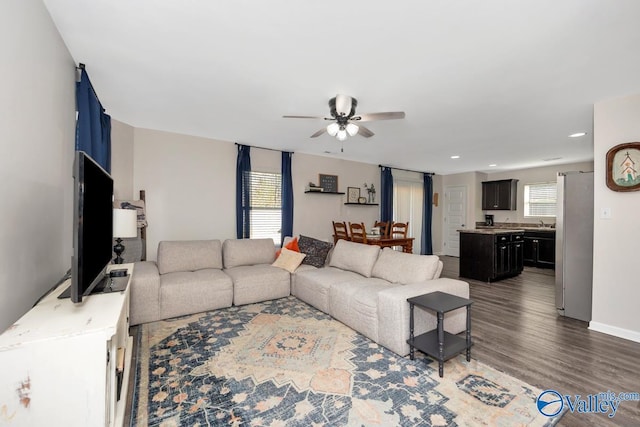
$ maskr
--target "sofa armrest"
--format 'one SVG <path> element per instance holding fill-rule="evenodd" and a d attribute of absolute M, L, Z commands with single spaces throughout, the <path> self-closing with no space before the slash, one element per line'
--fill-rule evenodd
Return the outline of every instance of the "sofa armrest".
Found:
<path fill-rule="evenodd" d="M 383 290 L 378 293 L 378 335 L 380 344 L 403 356 L 409 353 L 409 347 L 406 342 L 409 338 L 409 321 L 410 311 L 407 299 L 413 297 L 432 292 L 440 291 L 465 298 L 469 298 L 469 283 L 460 280 L 445 278 L 438 279 L 405 285 L 401 285 Z M 418 335 L 437 328 L 437 318 L 434 312 L 416 307 L 414 311 L 414 335 Z M 456 334 L 466 330 L 466 309 L 462 308 L 445 314 L 444 329 L 451 333 Z"/>
<path fill-rule="evenodd" d="M 135 262 L 135 264 L 130 285 L 130 324 L 133 325 L 155 321 L 160 319 L 160 277 L 157 265 L 154 261 Z"/>

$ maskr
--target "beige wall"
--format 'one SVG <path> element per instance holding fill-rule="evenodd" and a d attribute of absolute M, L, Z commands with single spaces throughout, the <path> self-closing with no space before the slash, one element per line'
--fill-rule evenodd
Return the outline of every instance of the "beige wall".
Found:
<path fill-rule="evenodd" d="M 134 129 L 134 195 L 142 188 L 146 191 L 149 228 L 147 245 L 148 259 L 155 260 L 158 242 L 163 240 L 210 239 L 235 238 L 235 169 L 237 148 L 233 143 L 146 129 Z M 339 176 L 339 191 L 345 191 L 347 186 L 362 186 L 363 182 L 374 183 L 379 189 L 379 170 L 377 166 L 361 163 L 296 153 L 293 157 L 292 174 L 294 189 L 294 234 L 304 234 L 326 240 L 331 240 L 333 220 L 363 221 L 370 227 L 379 214 L 379 207 L 367 206 L 345 206 L 346 195 L 304 194 L 308 182 L 318 183 L 319 173 Z M 252 147 L 251 152 L 252 169 L 257 171 L 280 172 L 282 156 L 279 152 Z"/>
<path fill-rule="evenodd" d="M 9 0 L 0 2 L 0 80 L 2 84 L 0 100 L 0 139 L 2 146 L 0 161 L 0 199 L 3 205 L 0 214 L 0 331 L 4 330 L 26 312 L 40 296 L 57 283 L 71 265 L 72 241 L 72 172 L 75 124 L 75 65 L 41 0 Z"/>
<path fill-rule="evenodd" d="M 124 123 L 112 119 L 111 124 L 112 155 L 111 174 L 114 181 L 114 196 L 115 200 L 128 200 L 137 199 L 138 195 L 133 195 L 133 166 L 134 128 Z"/>
<path fill-rule="evenodd" d="M 232 143 L 159 131 L 135 128 L 134 133 L 134 195 L 142 189 L 146 191 L 148 228 L 147 233 L 147 258 L 155 261 L 158 242 L 162 240 L 221 239 L 235 238 L 235 166 L 236 146 Z"/>
<path fill-rule="evenodd" d="M 640 299 L 640 265 L 638 256 L 640 243 L 640 192 L 614 192 L 605 185 L 605 160 L 607 151 L 618 144 L 640 141 L 640 95 L 636 95 L 597 103 L 594 110 L 594 153 L 596 161 L 594 165 L 594 252 L 592 320 L 589 328 L 599 331 L 640 342 L 640 316 L 638 312 L 638 303 Z M 600 213 L 603 208 L 611 208 L 611 219 L 600 219 Z"/>

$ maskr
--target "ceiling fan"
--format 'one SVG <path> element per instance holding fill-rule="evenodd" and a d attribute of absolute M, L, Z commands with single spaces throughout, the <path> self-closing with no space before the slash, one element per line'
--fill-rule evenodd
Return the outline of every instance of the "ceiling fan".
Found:
<path fill-rule="evenodd" d="M 346 140 L 347 136 L 354 136 L 358 134 L 368 138 L 375 134 L 360 123 L 378 120 L 403 119 L 405 116 L 405 112 L 385 112 L 362 114 L 356 114 L 357 99 L 348 96 L 339 94 L 329 100 L 330 113 L 331 117 L 286 115 L 282 118 L 324 119 L 328 121 L 332 121 L 332 123 L 311 135 L 311 138 L 315 138 L 325 133 L 325 132 L 341 141 Z"/>

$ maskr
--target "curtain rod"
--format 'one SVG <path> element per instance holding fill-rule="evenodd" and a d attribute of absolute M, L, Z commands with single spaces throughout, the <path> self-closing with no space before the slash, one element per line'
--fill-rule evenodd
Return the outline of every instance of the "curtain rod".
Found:
<path fill-rule="evenodd" d="M 238 145 L 243 145 L 248 146 L 252 148 L 254 148 L 272 151 L 280 152 L 284 152 L 286 151 L 284 150 L 280 150 L 269 148 L 256 146 L 245 144 L 241 144 L 236 142 L 235 145 L 240 146 Z M 285 152 L 293 153 L 292 151 L 287 151 Z"/>
<path fill-rule="evenodd" d="M 393 169 L 405 171 L 410 172 L 418 173 L 422 173 L 434 176 L 436 174 L 432 172 L 425 172 L 412 170 L 394 167 L 382 165 L 377 165 L 381 168 L 387 167 Z"/>

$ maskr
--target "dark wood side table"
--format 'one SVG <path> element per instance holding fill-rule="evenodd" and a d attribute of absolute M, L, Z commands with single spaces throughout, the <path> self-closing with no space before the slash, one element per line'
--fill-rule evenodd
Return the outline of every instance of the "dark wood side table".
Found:
<path fill-rule="evenodd" d="M 471 334 L 471 320 L 470 309 L 472 300 L 438 291 L 406 299 L 410 305 L 410 336 L 407 342 L 410 347 L 410 359 L 414 361 L 414 351 L 417 349 L 430 356 L 437 359 L 439 364 L 439 376 L 443 378 L 443 362 L 466 350 L 466 360 L 470 362 Z M 464 338 L 444 331 L 444 314 L 466 306 L 467 316 L 466 337 Z M 433 330 L 414 337 L 414 309 L 416 305 L 421 308 L 437 312 L 437 328 Z"/>

